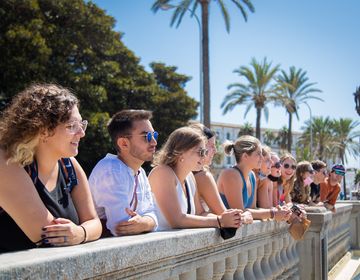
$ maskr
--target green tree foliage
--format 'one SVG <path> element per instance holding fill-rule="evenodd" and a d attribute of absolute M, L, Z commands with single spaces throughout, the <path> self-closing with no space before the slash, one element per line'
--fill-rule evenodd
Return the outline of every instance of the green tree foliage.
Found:
<path fill-rule="evenodd" d="M 177 126 L 184 124 L 192 117 L 196 116 L 196 109 L 197 103 L 191 98 L 187 96 L 183 88 L 188 79 L 185 75 L 182 80 L 176 74 L 174 69 L 163 67 L 172 75 L 167 82 L 163 78 L 160 85 L 152 73 L 146 72 L 133 52 L 124 46 L 121 40 L 121 33 L 113 31 L 115 20 L 92 2 L 80 0 L 64 0 L 60 1 L 44 0 L 8 0 L 0 2 L 0 52 L 2 56 L 0 63 L 0 103 L 4 106 L 11 98 L 15 94 L 33 82 L 41 82 L 56 83 L 72 89 L 80 99 L 81 105 L 80 110 L 84 119 L 88 119 L 90 123 L 86 136 L 81 146 L 78 159 L 88 173 L 94 165 L 105 153 L 111 149 L 111 145 L 105 126 L 110 116 L 119 110 L 127 108 L 153 110 L 156 122 L 156 128 L 163 137 L 174 127 L 173 122 Z M 174 106 L 170 116 L 164 106 Z M 173 84 L 168 88 L 163 88 L 163 84 Z M 179 81 L 178 90 L 174 89 Z M 179 80 L 171 81 L 171 77 Z"/>
<path fill-rule="evenodd" d="M 234 83 L 229 85 L 228 88 L 233 90 L 226 95 L 221 105 L 224 114 L 232 110 L 237 106 L 242 105 L 246 105 L 244 116 L 245 117 L 251 108 L 254 107 L 256 111 L 256 137 L 260 140 L 261 122 L 261 116 L 263 111 L 267 121 L 269 113 L 266 105 L 271 101 L 273 101 L 273 97 L 275 92 L 275 88 L 272 81 L 280 66 L 278 65 L 272 67 L 265 57 L 262 62 L 258 62 L 254 57 L 250 62 L 250 67 L 246 66 L 242 66 L 233 72 L 238 74 L 240 78 L 244 78 L 247 83 Z"/>

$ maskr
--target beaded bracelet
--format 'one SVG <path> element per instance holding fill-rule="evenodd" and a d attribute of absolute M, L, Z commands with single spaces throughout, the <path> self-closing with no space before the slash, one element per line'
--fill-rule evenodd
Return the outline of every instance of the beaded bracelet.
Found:
<path fill-rule="evenodd" d="M 86 242 L 87 240 L 87 234 L 86 230 L 84 226 L 80 225 L 80 228 L 81 226 L 84 232 L 84 238 L 82 242 L 79 244 L 82 244 Z"/>

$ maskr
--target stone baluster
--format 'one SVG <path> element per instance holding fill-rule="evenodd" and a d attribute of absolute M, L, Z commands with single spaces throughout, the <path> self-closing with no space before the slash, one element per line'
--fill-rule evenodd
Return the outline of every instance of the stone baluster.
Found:
<path fill-rule="evenodd" d="M 274 238 L 272 242 L 272 253 L 270 257 L 270 261 L 269 263 L 272 271 L 273 279 L 276 279 L 280 274 L 280 269 L 278 266 L 277 258 L 277 254 L 279 250 L 279 242 L 277 238 Z"/>
<path fill-rule="evenodd" d="M 264 244 L 263 244 L 258 247 L 257 248 L 256 260 L 255 260 L 254 264 L 253 269 L 256 279 L 265 279 L 265 276 L 261 266 L 261 261 L 263 260 L 264 256 Z"/>
<path fill-rule="evenodd" d="M 196 270 L 191 270 L 187 272 L 185 272 L 180 274 L 179 279 L 180 280 L 196 280 Z"/>
<path fill-rule="evenodd" d="M 208 280 L 213 278 L 213 265 L 211 262 L 210 264 L 197 268 L 196 273 L 196 279 L 199 280 Z"/>
<path fill-rule="evenodd" d="M 278 238 L 278 242 L 279 244 L 277 253 L 276 258 L 278 264 L 279 270 L 280 270 L 278 279 L 285 279 L 282 275 L 285 269 L 284 264 L 281 258 L 281 252 L 283 248 L 283 241 L 281 237 L 279 235 Z"/>
<path fill-rule="evenodd" d="M 221 260 L 216 262 L 213 264 L 213 280 L 221 280 L 225 272 L 225 260 Z"/>
<path fill-rule="evenodd" d="M 283 242 L 283 247 L 281 250 L 280 254 L 284 269 L 283 273 L 284 279 L 289 279 L 289 274 L 290 274 L 289 270 L 291 269 L 291 262 L 287 254 L 287 249 L 289 245 L 288 235 L 286 234 L 285 236 L 284 234 L 282 238 Z"/>
<path fill-rule="evenodd" d="M 244 270 L 244 275 L 246 280 L 255 280 L 257 279 L 254 273 L 253 267 L 257 257 L 257 248 L 250 248 L 248 251 L 248 261 L 246 266 Z"/>
<path fill-rule="evenodd" d="M 234 275 L 234 279 L 239 280 L 246 280 L 245 277 L 244 272 L 246 264 L 247 266 L 248 258 L 248 252 L 244 250 L 241 250 L 243 251 L 239 254 L 238 255 L 238 265 Z"/>
<path fill-rule="evenodd" d="M 298 267 L 299 261 L 299 257 L 297 249 L 297 241 L 295 240 L 290 236 L 289 239 L 290 244 L 289 245 L 290 252 L 293 260 L 292 261 L 292 268 L 291 270 L 292 274 L 292 278 L 297 279 L 299 278 L 299 271 Z"/>
<path fill-rule="evenodd" d="M 261 261 L 261 267 L 264 274 L 264 279 L 268 280 L 272 279 L 272 270 L 270 266 L 270 257 L 272 252 L 272 248 L 271 243 L 266 243 L 264 246 L 264 256 L 262 260 Z"/>
<path fill-rule="evenodd" d="M 233 256 L 227 257 L 225 260 L 225 273 L 222 279 L 225 280 L 232 280 L 234 277 L 234 272 L 236 271 L 238 264 L 237 254 Z"/>

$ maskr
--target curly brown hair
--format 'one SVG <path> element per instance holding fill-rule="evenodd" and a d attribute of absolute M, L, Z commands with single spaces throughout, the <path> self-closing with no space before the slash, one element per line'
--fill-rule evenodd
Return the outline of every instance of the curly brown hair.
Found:
<path fill-rule="evenodd" d="M 13 99 L 9 107 L 2 112 L 0 123 L 0 146 L 9 162 L 17 163 L 23 166 L 29 164 L 33 161 L 35 149 L 39 141 L 40 134 L 45 132 L 52 133 L 59 124 L 64 123 L 69 120 L 71 111 L 75 105 L 78 105 L 78 100 L 70 90 L 54 84 L 34 84 L 17 94 Z"/>

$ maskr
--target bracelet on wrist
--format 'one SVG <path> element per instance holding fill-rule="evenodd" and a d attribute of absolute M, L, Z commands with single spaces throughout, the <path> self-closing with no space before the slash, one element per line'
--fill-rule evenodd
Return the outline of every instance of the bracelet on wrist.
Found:
<path fill-rule="evenodd" d="M 275 215 L 275 211 L 273 207 L 271 208 L 270 209 L 270 219 L 274 219 Z"/>
<path fill-rule="evenodd" d="M 217 216 L 217 220 L 220 230 L 222 228 L 219 216 Z"/>
<path fill-rule="evenodd" d="M 87 240 L 87 234 L 86 230 L 84 226 L 80 225 L 81 229 L 82 228 L 84 232 L 84 238 L 83 241 L 79 244 L 82 244 L 86 242 Z"/>

